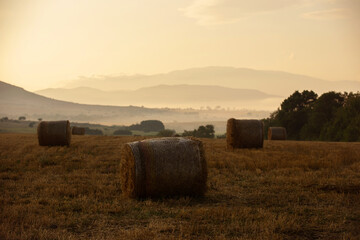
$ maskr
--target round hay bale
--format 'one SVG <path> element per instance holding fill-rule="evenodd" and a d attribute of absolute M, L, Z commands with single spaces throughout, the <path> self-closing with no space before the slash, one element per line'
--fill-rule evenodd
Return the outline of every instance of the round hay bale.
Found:
<path fill-rule="evenodd" d="M 268 132 L 268 140 L 286 140 L 287 138 L 286 129 L 283 127 L 269 127 Z"/>
<path fill-rule="evenodd" d="M 123 146 L 120 167 L 121 189 L 126 196 L 134 198 L 158 197 L 184 195 L 193 196 L 200 196 L 204 194 L 206 190 L 207 172 L 207 165 L 202 144 L 202 142 L 197 140 L 179 137 L 151 139 L 128 143 Z"/>
<path fill-rule="evenodd" d="M 263 124 L 260 120 L 239 120 L 232 118 L 227 121 L 227 134 L 226 132 L 227 147 L 228 149 L 241 148 L 262 148 L 263 146 L 264 135 Z"/>
<path fill-rule="evenodd" d="M 85 135 L 85 128 L 81 127 L 79 127 L 73 126 L 72 129 L 72 135 Z"/>
<path fill-rule="evenodd" d="M 63 146 L 65 145 L 70 146 L 71 136 L 70 122 L 68 121 L 43 121 L 39 123 L 37 130 L 38 137 L 38 141 L 40 146 Z"/>

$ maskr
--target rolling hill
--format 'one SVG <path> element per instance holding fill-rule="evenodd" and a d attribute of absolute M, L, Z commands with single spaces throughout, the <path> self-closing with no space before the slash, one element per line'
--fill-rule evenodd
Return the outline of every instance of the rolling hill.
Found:
<path fill-rule="evenodd" d="M 93 89 L 95 88 L 82 87 L 71 89 L 64 89 L 60 88 L 54 89 L 46 89 L 35 92 L 44 96 L 63 100 L 89 104 L 124 105 L 144 105 L 152 107 L 183 107 L 218 106 L 229 106 L 260 105 L 256 102 L 272 98 L 278 98 L 280 97 L 267 94 L 257 90 L 247 89 L 237 89 L 217 86 L 197 85 L 192 85 L 183 84 L 179 85 L 160 85 L 142 88 L 135 90 L 126 90 L 108 91 Z"/>
<path fill-rule="evenodd" d="M 267 71 L 244 68 L 224 67 L 205 67 L 203 68 L 196 68 L 174 71 L 165 74 L 121 76 L 110 76 L 84 77 L 68 82 L 64 86 L 65 88 L 88 87 L 107 91 L 132 89 L 132 90 L 166 84 L 171 85 L 187 84 L 190 85 L 204 85 L 221 86 L 229 88 L 246 89 L 255 89 L 269 94 L 282 96 L 283 98 L 288 96 L 296 90 L 313 90 L 319 94 L 330 91 L 358 91 L 360 88 L 360 82 L 356 81 L 328 81 L 308 76 L 277 71 Z"/>
<path fill-rule="evenodd" d="M 150 117 L 154 115 L 171 115 L 171 110 L 167 109 L 153 109 L 131 106 L 111 106 L 93 105 L 79 104 L 71 102 L 61 101 L 41 96 L 27 91 L 21 88 L 0 81 L 0 114 L 3 116 L 15 116 L 24 115 L 34 119 L 39 117 L 50 120 L 69 119 L 79 121 L 93 121 L 98 122 L 105 121 L 112 117 L 115 123 L 119 118 L 132 122 L 137 120 L 135 119 Z"/>
<path fill-rule="evenodd" d="M 191 122 L 206 123 L 216 121 L 226 121 L 229 117 L 244 118 L 248 117 L 255 118 L 262 118 L 266 117 L 271 113 L 267 111 L 234 110 L 216 109 L 207 109 L 203 110 L 189 109 L 153 108 L 149 108 L 133 106 L 110 106 L 100 105 L 80 104 L 72 102 L 62 101 L 53 99 L 29 92 L 19 87 L 0 81 L 0 117 L 8 117 L 16 119 L 20 116 L 24 116 L 28 119 L 34 120 L 41 118 L 44 120 L 58 120 L 67 119 L 71 121 L 98 123 L 106 124 L 127 125 L 150 119 L 156 119 L 165 122 L 176 122 L 180 124 L 182 122 Z"/>

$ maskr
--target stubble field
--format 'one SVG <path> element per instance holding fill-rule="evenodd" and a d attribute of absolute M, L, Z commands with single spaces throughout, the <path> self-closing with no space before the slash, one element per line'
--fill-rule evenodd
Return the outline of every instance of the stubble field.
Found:
<path fill-rule="evenodd" d="M 208 164 L 208 191 L 203 198 L 179 197 L 175 198 L 138 200 L 128 199 L 122 196 L 120 188 L 119 165 L 121 157 L 121 149 L 124 143 L 142 139 L 142 137 L 72 136 L 71 147 L 39 147 L 36 134 L 0 134 L 0 239 L 211 239 L 360 239 L 360 143 L 336 143 L 280 141 L 265 141 L 263 149 L 240 149 L 232 151 L 226 150 L 226 139 L 202 139 Z"/>

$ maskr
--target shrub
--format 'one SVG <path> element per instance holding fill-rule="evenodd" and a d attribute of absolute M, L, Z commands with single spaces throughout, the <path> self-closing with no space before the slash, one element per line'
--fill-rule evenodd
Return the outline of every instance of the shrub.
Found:
<path fill-rule="evenodd" d="M 8 117 L 2 117 L 0 120 L 1 121 L 8 121 L 9 120 Z"/>
<path fill-rule="evenodd" d="M 130 136 L 132 135 L 132 132 L 130 130 L 124 129 L 117 129 L 119 130 L 115 130 L 113 133 L 113 135 L 117 135 Z"/>
<path fill-rule="evenodd" d="M 214 138 L 214 133 L 215 133 L 213 125 L 207 125 L 205 126 L 199 126 L 197 130 L 195 129 L 192 131 L 183 131 L 185 132 L 181 135 L 184 136 L 190 136 L 202 138 Z"/>
<path fill-rule="evenodd" d="M 135 124 L 128 127 L 128 130 L 134 130 L 148 132 L 159 132 L 166 129 L 165 128 L 164 124 L 160 121 L 158 120 L 146 120 L 144 121 L 143 121 L 139 124 Z"/>
<path fill-rule="evenodd" d="M 85 134 L 88 135 L 103 135 L 103 132 L 101 130 L 97 129 L 91 129 L 87 127 L 85 129 Z"/>
<path fill-rule="evenodd" d="M 157 136 L 166 137 L 170 137 L 175 136 L 176 133 L 175 130 L 167 129 L 163 129 L 165 130 L 160 131 Z"/>

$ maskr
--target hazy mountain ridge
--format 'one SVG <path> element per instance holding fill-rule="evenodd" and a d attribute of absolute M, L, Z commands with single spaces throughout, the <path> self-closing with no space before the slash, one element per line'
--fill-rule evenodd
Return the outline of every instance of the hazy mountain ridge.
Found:
<path fill-rule="evenodd" d="M 135 90 L 127 90 L 109 91 L 97 90 L 93 88 L 83 87 L 71 89 L 46 89 L 38 91 L 35 93 L 45 96 L 68 101 L 73 101 L 81 103 L 94 104 L 121 105 L 139 105 L 167 107 L 172 107 L 182 105 L 187 107 L 192 106 L 222 105 L 225 102 L 232 103 L 239 106 L 244 102 L 251 103 L 251 101 L 258 101 L 276 97 L 279 98 L 278 96 L 270 95 L 257 90 L 249 89 L 237 89 L 218 86 L 192 85 L 183 84 L 179 85 L 160 85 L 142 88 Z"/>
<path fill-rule="evenodd" d="M 256 70 L 245 68 L 223 67 L 204 67 L 173 71 L 168 73 L 151 75 L 111 76 L 85 77 L 66 83 L 63 87 L 72 88 L 85 86 L 103 90 L 115 90 L 136 89 L 164 84 L 173 85 L 185 84 L 194 85 L 213 85 L 231 88 L 250 89 L 255 89 L 264 92 L 268 94 L 277 95 L 285 97 L 297 90 L 312 90 L 320 94 L 326 92 L 334 90 L 339 91 L 356 91 L 360 89 L 360 82 L 356 81 L 328 81 L 303 75 L 277 71 Z"/>
<path fill-rule="evenodd" d="M 53 120 L 62 119 L 72 119 L 82 121 L 99 121 L 113 117 L 116 122 L 116 118 L 121 115 L 123 119 L 129 119 L 136 118 L 140 116 L 150 116 L 154 114 L 167 114 L 171 115 L 172 112 L 168 109 L 154 109 L 131 106 L 123 107 L 125 106 L 107 106 L 80 104 L 52 99 L 29 92 L 23 89 L 0 81 L 0 113 L 4 115 L 24 115 L 37 116 Z"/>
<path fill-rule="evenodd" d="M 165 122 L 199 122 L 224 121 L 231 117 L 244 118 L 263 118 L 269 116 L 270 112 L 266 111 L 236 110 L 229 111 L 222 109 L 201 110 L 191 109 L 150 108 L 131 106 L 108 106 L 81 104 L 70 102 L 56 100 L 41 96 L 27 91 L 21 88 L 0 81 L 0 117 L 8 117 L 16 119 L 20 116 L 24 116 L 30 120 L 35 120 L 38 118 L 45 120 L 60 120 L 67 119 L 71 121 L 99 123 L 110 125 L 114 124 L 119 125 L 127 125 L 137 123 L 143 120 L 155 119 Z"/>

